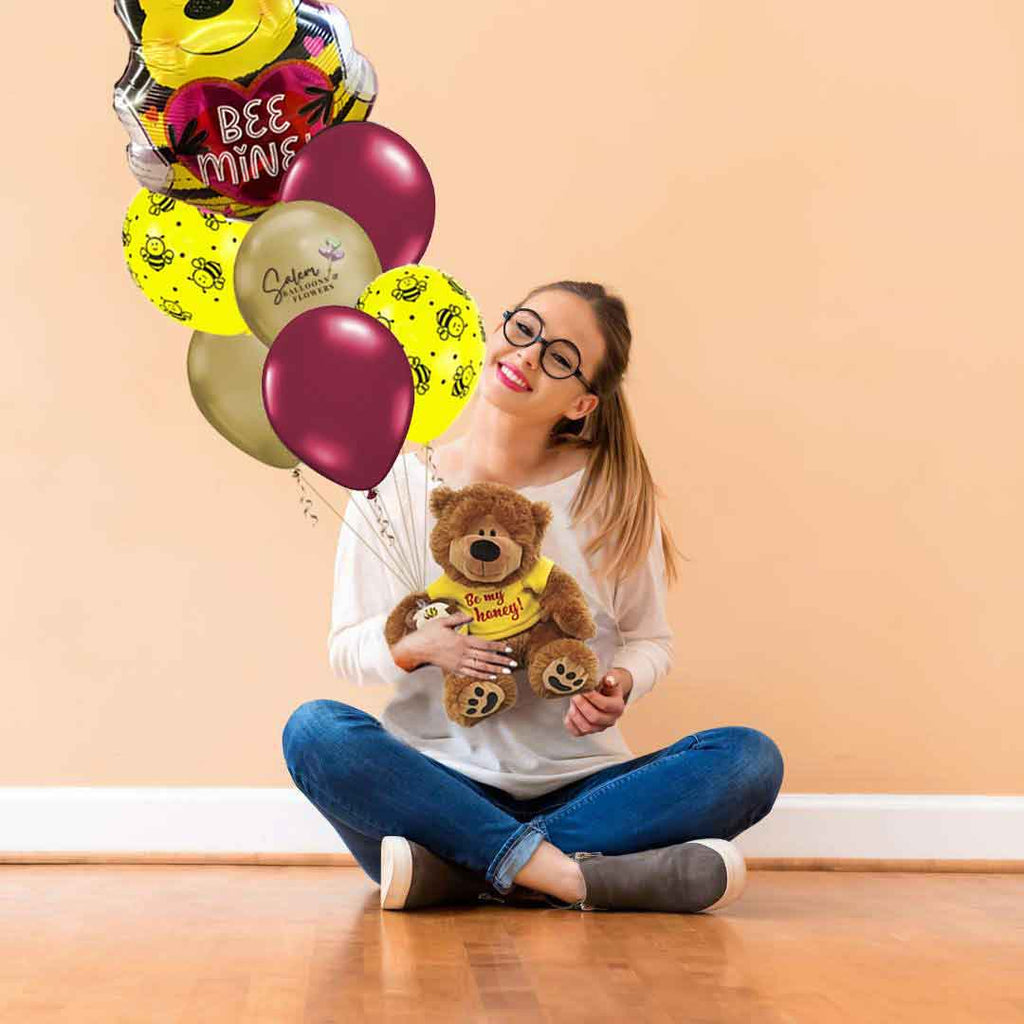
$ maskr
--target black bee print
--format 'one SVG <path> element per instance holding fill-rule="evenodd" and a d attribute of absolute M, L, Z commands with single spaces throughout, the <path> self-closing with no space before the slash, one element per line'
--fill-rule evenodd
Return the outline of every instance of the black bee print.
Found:
<path fill-rule="evenodd" d="M 126 215 L 123 225 L 121 234 L 122 244 L 123 248 L 129 246 L 131 242 L 131 230 L 130 232 L 131 222 L 130 218 Z"/>
<path fill-rule="evenodd" d="M 455 372 L 451 392 L 452 397 L 459 398 L 465 398 L 469 393 L 473 381 L 476 375 L 476 370 L 472 364 L 466 364 L 458 367 Z"/>
<path fill-rule="evenodd" d="M 453 291 L 458 295 L 466 299 L 470 298 L 468 293 L 454 278 L 444 273 L 443 276 Z"/>
<path fill-rule="evenodd" d="M 177 300 L 169 300 L 165 298 L 161 298 L 161 310 L 180 322 L 186 322 L 192 319 L 193 314 L 183 309 Z"/>
<path fill-rule="evenodd" d="M 175 199 L 165 195 L 155 194 L 150 195 L 150 202 L 149 211 L 150 215 L 155 217 L 172 211 L 177 204 Z"/>
<path fill-rule="evenodd" d="M 465 329 L 466 323 L 460 315 L 461 307 L 453 304 L 437 312 L 436 317 L 438 328 L 438 335 L 441 341 L 446 341 L 452 338 L 459 338 Z"/>
<path fill-rule="evenodd" d="M 225 285 L 222 266 L 218 262 L 208 260 L 201 257 L 192 260 L 193 272 L 188 278 L 205 293 L 210 289 L 219 290 L 223 289 Z"/>
<path fill-rule="evenodd" d="M 390 331 L 394 327 L 394 321 L 382 313 L 378 313 L 375 318 Z"/>
<path fill-rule="evenodd" d="M 210 212 L 200 211 L 205 226 L 212 231 L 219 231 L 221 227 L 227 223 L 226 218 Z"/>
<path fill-rule="evenodd" d="M 428 278 L 421 280 L 411 273 L 400 278 L 391 294 L 393 298 L 405 301 L 415 301 L 421 296 L 428 286 Z"/>
<path fill-rule="evenodd" d="M 138 252 L 144 261 L 153 271 L 159 271 L 169 266 L 174 261 L 174 252 L 166 244 L 162 235 L 150 235 Z"/>
<path fill-rule="evenodd" d="M 365 311 L 365 303 L 363 295 L 360 295 L 355 304 L 355 308 L 361 311 Z"/>
<path fill-rule="evenodd" d="M 429 391 L 429 386 L 431 375 L 431 369 L 418 357 L 414 356 L 410 358 L 410 364 L 415 382 L 414 386 L 416 394 L 423 395 Z"/>

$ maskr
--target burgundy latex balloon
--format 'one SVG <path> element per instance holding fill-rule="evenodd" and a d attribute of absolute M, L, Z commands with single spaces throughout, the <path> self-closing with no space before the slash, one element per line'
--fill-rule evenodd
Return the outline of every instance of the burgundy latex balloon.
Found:
<path fill-rule="evenodd" d="M 429 243 L 435 221 L 435 194 L 429 171 L 419 154 L 403 137 L 377 123 L 341 123 L 318 133 L 301 149 L 282 181 L 280 201 L 312 200 L 326 203 L 344 211 L 361 225 L 372 241 L 384 270 L 420 261 Z"/>
<path fill-rule="evenodd" d="M 388 474 L 407 435 L 414 407 L 412 375 L 405 352 L 390 331 L 375 319 L 351 307 L 327 306 L 304 311 L 281 330 L 267 354 L 262 381 L 264 407 L 276 434 L 291 452 L 322 475 L 351 490 L 370 490 Z"/>

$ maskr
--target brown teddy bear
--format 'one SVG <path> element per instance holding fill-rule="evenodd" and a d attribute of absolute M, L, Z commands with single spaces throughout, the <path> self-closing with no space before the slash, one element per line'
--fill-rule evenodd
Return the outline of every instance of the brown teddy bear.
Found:
<path fill-rule="evenodd" d="M 446 571 L 424 591 L 410 594 L 391 612 L 384 628 L 389 646 L 438 615 L 463 610 L 474 617 L 466 626 L 471 634 L 490 640 L 504 639 L 518 664 L 526 667 L 531 688 L 540 698 L 557 699 L 597 688 L 598 659 L 584 642 L 597 633 L 583 594 L 574 578 L 540 553 L 541 542 L 552 515 L 548 503 L 530 501 L 511 488 L 496 483 L 478 483 L 456 490 L 441 485 L 431 495 L 431 508 L 437 520 L 431 535 L 431 555 Z M 512 676 L 501 674 L 493 681 L 445 672 L 444 705 L 449 718 L 466 728 L 516 704 L 516 685 Z"/>

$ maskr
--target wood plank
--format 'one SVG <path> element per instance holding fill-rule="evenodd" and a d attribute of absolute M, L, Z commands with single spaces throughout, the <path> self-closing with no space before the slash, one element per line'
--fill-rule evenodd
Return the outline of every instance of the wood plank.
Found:
<path fill-rule="evenodd" d="M 485 905 L 381 913 L 377 887 L 359 868 L 207 865 L 25 865 L 0 867 L 0 1004 L 5 1022 L 153 1022 L 376 1022 L 601 1022 L 753 1021 L 783 1024 L 858 1020 L 970 1022 L 1024 1021 L 1024 878 L 1019 874 L 762 870 L 751 874 L 744 897 L 723 911 L 707 914 L 594 913 Z"/>
<path fill-rule="evenodd" d="M 149 851 L 109 852 L 40 851 L 36 852 L 0 852 L 0 864 L 90 864 L 127 865 L 132 864 L 203 865 L 328 866 L 359 867 L 354 857 L 347 853 L 324 854 L 320 853 L 298 854 L 234 852 L 193 853 Z M 746 863 L 749 870 L 760 870 L 909 872 L 1024 873 L 1024 860 L 946 859 L 784 858 L 761 858 L 747 857 Z"/>

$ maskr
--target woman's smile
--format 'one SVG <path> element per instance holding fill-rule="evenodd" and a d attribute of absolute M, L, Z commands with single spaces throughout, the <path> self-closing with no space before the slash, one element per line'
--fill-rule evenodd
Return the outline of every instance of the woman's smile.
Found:
<path fill-rule="evenodd" d="M 499 379 L 505 386 L 512 390 L 520 392 L 529 391 L 533 390 L 523 375 L 509 364 L 499 360 L 496 365 L 496 372 Z"/>

